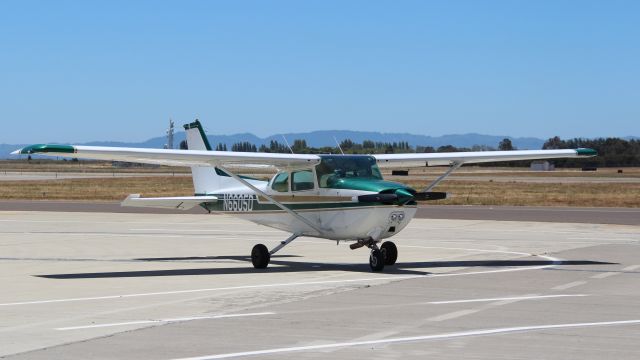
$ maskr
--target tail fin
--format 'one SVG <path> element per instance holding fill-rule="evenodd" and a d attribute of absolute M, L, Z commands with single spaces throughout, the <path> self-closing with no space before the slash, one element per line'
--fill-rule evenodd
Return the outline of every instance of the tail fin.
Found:
<path fill-rule="evenodd" d="M 214 193 L 220 188 L 227 187 L 229 182 L 232 178 L 227 176 L 219 170 L 212 166 L 195 166 L 191 168 L 194 187 L 194 193 L 197 195 L 205 195 Z M 212 149 L 201 124 L 197 118 L 194 122 L 184 125 L 186 136 L 188 149 L 193 150 L 206 150 L 211 151 Z"/>
<path fill-rule="evenodd" d="M 188 148 L 192 150 L 206 150 L 211 151 L 212 149 L 208 140 L 205 134 L 202 125 L 197 118 L 194 122 L 184 125 L 187 140 Z"/>

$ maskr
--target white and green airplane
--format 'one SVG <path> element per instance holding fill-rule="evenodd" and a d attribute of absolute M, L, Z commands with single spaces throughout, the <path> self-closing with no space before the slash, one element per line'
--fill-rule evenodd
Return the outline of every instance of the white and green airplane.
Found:
<path fill-rule="evenodd" d="M 78 158 L 191 167 L 195 192 L 193 196 L 177 197 L 144 198 L 137 194 L 130 195 L 122 202 L 123 206 L 189 209 L 199 205 L 210 212 L 228 214 L 291 233 L 289 237 L 270 251 L 264 244 L 256 244 L 250 253 L 254 268 L 267 268 L 271 256 L 300 236 L 316 237 L 337 241 L 351 241 L 350 249 L 355 249 L 366 246 L 370 249 L 369 263 L 373 271 L 382 271 L 385 265 L 393 265 L 397 259 L 397 248 L 392 241 L 381 242 L 399 233 L 415 215 L 418 201 L 444 199 L 448 194 L 430 191 L 455 170 L 464 164 L 524 160 L 586 157 L 597 156 L 596 151 L 589 149 L 496 151 L 440 153 L 377 154 L 373 155 L 323 155 L 231 152 L 212 150 L 200 122 L 196 122 L 184 125 L 189 150 L 180 150 L 40 144 L 24 147 L 11 154 L 35 154 Z M 448 170 L 420 192 L 403 184 L 384 180 L 379 168 L 393 167 L 449 166 Z M 279 171 L 269 182 L 238 175 L 229 169 L 274 167 Z"/>

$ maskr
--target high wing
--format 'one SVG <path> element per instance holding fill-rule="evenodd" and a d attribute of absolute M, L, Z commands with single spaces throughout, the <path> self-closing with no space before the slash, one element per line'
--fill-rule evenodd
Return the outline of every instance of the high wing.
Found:
<path fill-rule="evenodd" d="M 320 160 L 319 155 L 305 154 L 291 154 L 190 150 L 178 150 L 138 148 L 84 146 L 48 144 L 36 144 L 16 150 L 11 154 L 35 154 L 101 160 L 130 162 L 174 166 L 230 166 L 256 167 L 273 166 L 279 168 L 307 167 L 318 164 Z M 379 167 L 401 166 L 405 167 L 438 166 L 444 165 L 543 159 L 592 157 L 597 155 L 596 150 L 580 148 L 578 149 L 543 150 L 488 151 L 474 152 L 428 153 L 383 154 L 374 154 Z"/>
<path fill-rule="evenodd" d="M 38 144 L 28 146 L 12 152 L 12 154 L 34 154 L 98 160 L 118 161 L 175 166 L 230 166 L 239 165 L 245 167 L 256 167 L 273 166 L 279 168 L 309 167 L 319 163 L 320 157 L 316 155 L 267 153 L 239 152 L 194 150 L 178 150 L 143 148 L 106 147 L 46 144 Z"/>
<path fill-rule="evenodd" d="M 566 158 L 579 158 L 596 156 L 597 152 L 592 149 L 580 148 L 578 149 L 544 150 L 525 150 L 503 151 L 463 152 L 439 153 L 416 153 L 394 154 L 381 154 L 371 155 L 376 158 L 377 162 L 380 167 L 413 167 L 430 166 L 457 165 L 479 163 L 543 159 Z"/>

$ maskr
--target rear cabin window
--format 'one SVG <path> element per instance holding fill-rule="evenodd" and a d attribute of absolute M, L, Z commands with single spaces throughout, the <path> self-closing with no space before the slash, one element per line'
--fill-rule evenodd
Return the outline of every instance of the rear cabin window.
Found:
<path fill-rule="evenodd" d="M 305 170 L 303 171 L 298 171 L 292 172 L 292 191 L 314 190 L 314 183 L 313 174 L 311 170 Z"/>
<path fill-rule="evenodd" d="M 272 185 L 272 189 L 278 192 L 288 192 L 289 190 L 289 174 L 285 172 L 278 174 L 273 181 Z"/>
<path fill-rule="evenodd" d="M 330 188 L 338 181 L 342 178 L 357 178 L 378 180 L 382 180 L 382 176 L 374 158 L 370 156 L 341 156 L 322 156 L 320 164 L 316 168 L 318 183 L 321 188 Z"/>

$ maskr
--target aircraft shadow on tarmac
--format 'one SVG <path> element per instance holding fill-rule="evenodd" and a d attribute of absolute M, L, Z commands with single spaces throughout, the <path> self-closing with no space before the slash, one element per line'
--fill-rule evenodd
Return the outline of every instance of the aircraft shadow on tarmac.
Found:
<path fill-rule="evenodd" d="M 217 267 L 182 269 L 127 271 L 34 275 L 38 277 L 54 279 L 119 278 L 136 277 L 179 276 L 212 275 L 243 274 L 305 272 L 342 271 L 372 273 L 368 264 L 338 264 L 296 261 L 288 261 L 284 259 L 298 256 L 292 255 L 272 256 L 270 266 L 266 269 L 255 269 L 251 266 L 243 267 Z M 505 267 L 533 267 L 549 265 L 566 266 L 591 265 L 611 265 L 616 263 L 582 260 L 567 260 L 554 262 L 546 260 L 483 260 L 479 261 L 438 261 L 416 262 L 399 262 L 392 266 L 386 266 L 383 274 L 421 275 L 432 274 L 427 271 L 420 271 L 415 269 L 470 267 L 500 268 Z M 142 258 L 133 260 L 144 262 L 176 262 L 229 260 L 236 261 L 245 261 L 250 263 L 251 259 L 247 256 L 211 256 L 209 257 Z"/>

